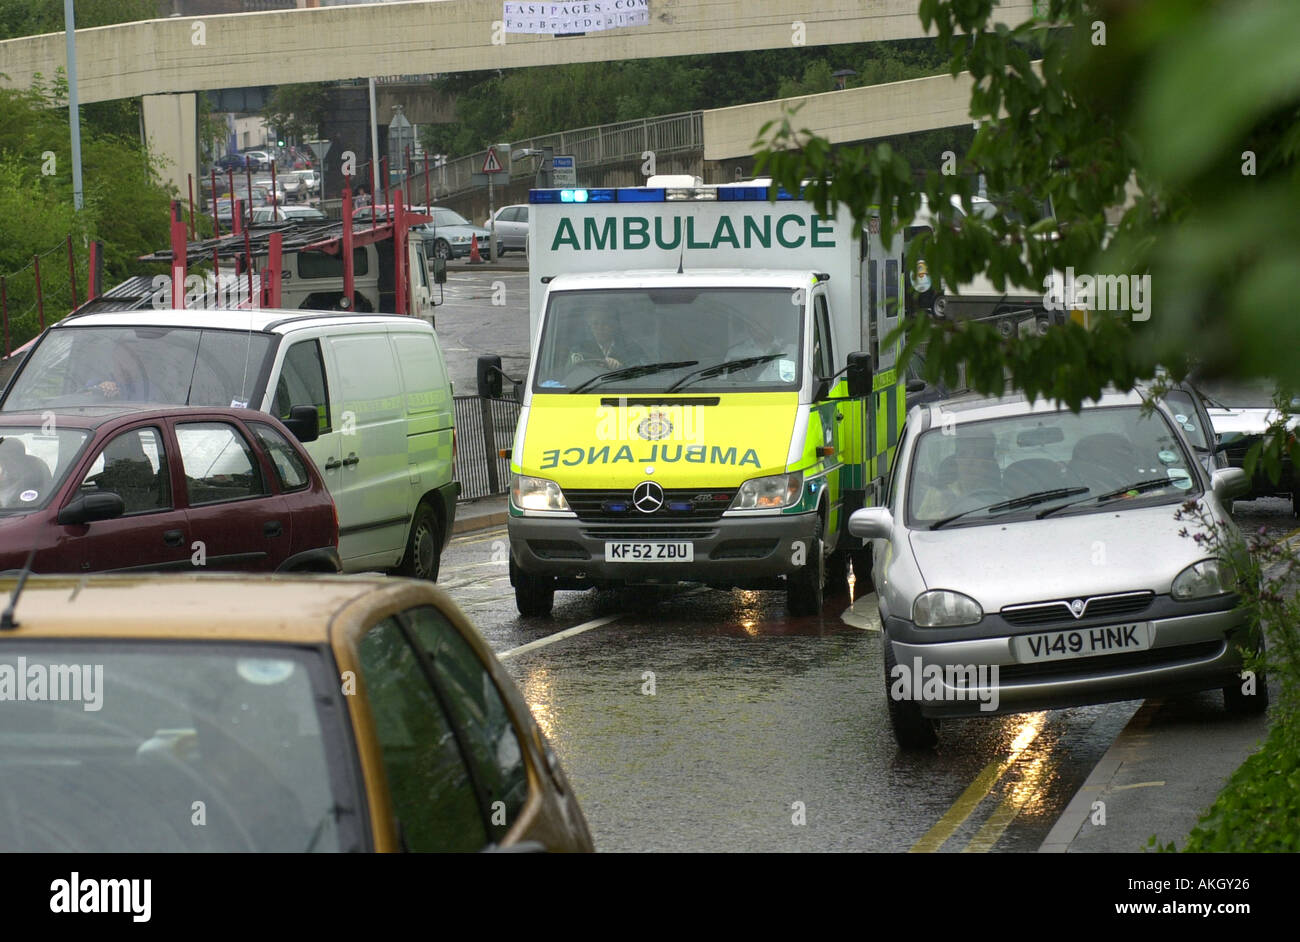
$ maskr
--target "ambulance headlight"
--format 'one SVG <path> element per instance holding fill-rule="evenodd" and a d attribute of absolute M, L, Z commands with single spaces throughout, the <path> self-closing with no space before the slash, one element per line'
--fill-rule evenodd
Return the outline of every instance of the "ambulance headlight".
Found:
<path fill-rule="evenodd" d="M 733 500 L 730 509 L 735 510 L 778 510 L 797 503 L 801 495 L 803 484 L 802 471 L 786 474 L 774 475 L 751 479 L 743 484 Z"/>
<path fill-rule="evenodd" d="M 511 485 L 511 499 L 515 506 L 524 510 L 549 511 L 566 511 L 570 509 L 558 484 L 546 479 L 524 475 L 516 475 Z"/>

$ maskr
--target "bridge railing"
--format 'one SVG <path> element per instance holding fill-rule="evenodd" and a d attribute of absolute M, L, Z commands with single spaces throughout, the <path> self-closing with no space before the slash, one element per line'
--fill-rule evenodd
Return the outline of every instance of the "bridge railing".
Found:
<path fill-rule="evenodd" d="M 551 147 L 557 155 L 573 155 L 579 168 L 641 159 L 647 150 L 658 156 L 703 149 L 703 111 L 693 111 L 571 130 L 512 142 L 515 149 Z M 472 189 L 472 175 L 481 172 L 487 154 L 486 150 L 448 161 L 444 165 L 430 169 L 431 184 L 440 199 Z M 534 175 L 536 160 L 522 160 L 512 167 L 511 179 L 524 179 Z M 422 168 L 417 164 L 415 174 L 422 174 Z M 499 155 L 504 161 L 509 155 Z"/>

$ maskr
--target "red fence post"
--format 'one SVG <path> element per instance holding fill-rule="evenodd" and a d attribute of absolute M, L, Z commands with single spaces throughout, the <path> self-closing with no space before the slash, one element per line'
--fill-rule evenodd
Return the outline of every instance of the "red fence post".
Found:
<path fill-rule="evenodd" d="M 40 278 L 39 263 L 39 256 L 34 254 L 33 258 L 34 262 L 35 284 L 37 299 L 37 304 L 40 327 L 42 331 L 45 329 L 45 324 L 43 308 L 43 296 Z"/>
<path fill-rule="evenodd" d="M 388 160 L 385 156 L 380 162 L 380 172 L 383 183 L 383 190 L 385 198 L 385 206 L 391 216 L 391 208 L 390 186 Z"/>
<path fill-rule="evenodd" d="M 72 242 L 70 234 L 66 238 L 67 253 L 68 257 L 69 279 L 72 305 L 70 309 L 75 310 L 78 306 L 78 299 L 75 278 L 75 268 Z"/>
<path fill-rule="evenodd" d="M 3 322 L 4 350 L 4 354 L 7 358 L 10 354 L 9 324 L 7 304 L 6 279 L 0 275 L 0 318 Z"/>
<path fill-rule="evenodd" d="M 394 246 L 396 296 L 395 301 L 395 313 L 401 315 L 409 313 L 406 301 L 409 289 L 407 282 L 406 265 L 405 216 L 401 188 L 394 193 L 394 201 L 392 227 Z"/>
<path fill-rule="evenodd" d="M 282 233 L 277 231 L 271 233 L 269 240 L 269 257 L 268 262 L 269 286 L 267 307 L 278 309 L 281 304 L 282 262 Z"/>
<path fill-rule="evenodd" d="M 217 214 L 217 196 L 215 179 L 215 168 L 210 171 L 212 189 L 211 204 L 211 211 L 214 229 L 214 237 L 221 237 Z"/>
<path fill-rule="evenodd" d="M 350 176 L 345 176 L 342 200 L 342 216 L 343 222 L 342 237 L 344 296 L 348 311 L 355 311 L 353 241 L 353 212 Z"/>
<path fill-rule="evenodd" d="M 377 227 L 378 203 L 376 185 L 376 173 L 375 160 L 372 158 L 368 165 L 368 169 L 370 180 L 371 227 L 372 231 Z"/>
<path fill-rule="evenodd" d="M 103 254 L 103 244 L 97 240 L 92 240 L 90 244 L 88 266 L 88 300 L 99 297 L 102 292 Z"/>

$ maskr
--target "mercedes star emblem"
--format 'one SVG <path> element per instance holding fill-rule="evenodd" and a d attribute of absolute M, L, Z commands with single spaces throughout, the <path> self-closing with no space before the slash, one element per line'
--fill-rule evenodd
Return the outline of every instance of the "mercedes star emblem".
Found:
<path fill-rule="evenodd" d="M 662 487 L 653 481 L 644 481 L 636 486 L 632 495 L 632 502 L 639 512 L 648 514 L 656 512 L 664 505 L 664 495 Z"/>

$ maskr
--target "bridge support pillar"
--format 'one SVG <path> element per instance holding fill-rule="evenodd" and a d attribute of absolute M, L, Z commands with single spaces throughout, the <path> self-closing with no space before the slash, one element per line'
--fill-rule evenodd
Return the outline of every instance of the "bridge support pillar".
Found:
<path fill-rule="evenodd" d="M 199 162 L 197 128 L 196 95 L 192 93 L 148 95 L 142 97 L 142 112 L 145 138 L 151 154 L 162 158 L 161 174 L 164 182 L 172 184 L 180 195 L 186 194 L 188 185 L 187 174 L 194 174 L 196 181 L 199 177 Z"/>

